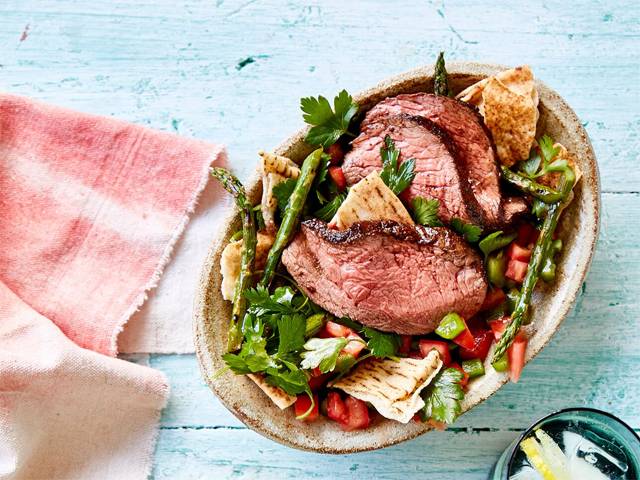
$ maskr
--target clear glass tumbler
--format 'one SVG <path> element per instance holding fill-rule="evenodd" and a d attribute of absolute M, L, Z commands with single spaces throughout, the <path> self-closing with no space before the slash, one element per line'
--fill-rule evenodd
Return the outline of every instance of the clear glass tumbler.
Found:
<path fill-rule="evenodd" d="M 536 430 L 543 430 L 564 453 L 565 465 L 569 471 L 571 480 L 602 480 L 606 479 L 617 480 L 640 480 L 640 437 L 626 424 L 609 413 L 589 408 L 569 408 L 549 415 L 536 422 L 514 441 L 502 454 L 495 465 L 489 478 L 493 480 L 535 480 L 543 478 L 531 465 L 520 447 L 521 442 L 529 437 L 539 441 L 539 435 L 535 434 Z"/>

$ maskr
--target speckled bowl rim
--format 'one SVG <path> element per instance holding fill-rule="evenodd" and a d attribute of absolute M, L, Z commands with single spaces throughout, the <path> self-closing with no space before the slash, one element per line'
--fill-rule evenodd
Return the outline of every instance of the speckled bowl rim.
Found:
<path fill-rule="evenodd" d="M 220 293 L 219 259 L 222 249 L 239 224 L 235 207 L 231 209 L 221 223 L 220 233 L 213 241 L 203 266 L 194 304 L 194 332 L 196 353 L 204 379 L 226 408 L 251 429 L 282 444 L 304 450 L 323 453 L 342 454 L 378 449 L 412 439 L 430 430 L 429 426 L 411 422 L 405 425 L 381 418 L 365 431 L 343 432 L 334 423 L 324 419 L 310 424 L 295 421 L 291 410 L 279 411 L 262 392 L 246 378 L 229 374 L 213 380 L 213 374 L 223 366 L 220 356 L 226 342 L 226 335 L 220 336 L 215 324 L 226 325 L 230 310 L 229 302 L 223 300 Z M 555 128 L 551 135 L 576 154 L 584 176 L 576 189 L 576 198 L 563 217 L 561 225 L 578 231 L 569 237 L 560 263 L 557 283 L 543 292 L 536 292 L 536 308 L 532 319 L 540 325 L 530 340 L 526 361 L 530 361 L 550 340 L 575 303 L 591 263 L 598 237 L 600 217 L 600 183 L 597 162 L 588 136 L 576 114 L 558 94 L 541 82 L 536 81 L 540 99 L 541 121 L 548 128 Z M 355 97 L 365 111 L 385 97 L 405 92 L 432 91 L 433 66 L 425 66 L 390 78 Z M 469 62 L 452 63 L 447 66 L 454 91 L 506 68 L 502 66 Z M 508 381 L 508 375 L 490 370 L 484 376 L 471 383 L 462 405 L 464 412 L 484 401 Z M 276 148 L 275 152 L 300 161 L 312 149 L 303 141 L 307 128 L 295 133 Z M 262 190 L 257 174 L 246 184 L 250 197 L 257 201 Z"/>

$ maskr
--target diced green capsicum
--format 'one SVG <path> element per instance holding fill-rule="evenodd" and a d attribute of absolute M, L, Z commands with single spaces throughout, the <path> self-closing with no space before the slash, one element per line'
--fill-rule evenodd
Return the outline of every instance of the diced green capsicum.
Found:
<path fill-rule="evenodd" d="M 510 315 L 513 311 L 515 307 L 518 298 L 520 294 L 519 290 L 516 288 L 511 288 L 511 289 L 507 291 L 506 295 L 507 299 L 507 304 L 509 313 Z"/>
<path fill-rule="evenodd" d="M 462 332 L 466 329 L 466 326 L 463 319 L 456 313 L 453 312 L 445 315 L 438 326 L 434 332 L 441 337 L 446 339 L 451 340 L 455 338 Z"/>
<path fill-rule="evenodd" d="M 325 314 L 319 313 L 311 316 L 306 319 L 305 337 L 308 338 L 313 336 L 321 329 L 325 322 Z"/>
<path fill-rule="evenodd" d="M 555 279 L 556 271 L 556 265 L 551 257 L 547 257 L 544 262 L 543 266 L 540 272 L 540 278 L 546 282 L 550 282 Z"/>
<path fill-rule="evenodd" d="M 470 377 L 468 378 L 473 378 L 481 376 L 485 374 L 485 371 L 483 363 L 480 359 L 473 359 L 471 360 L 467 360 L 463 361 L 461 365 L 463 370 Z"/>
<path fill-rule="evenodd" d="M 503 287 L 505 282 L 505 273 L 507 261 L 503 251 L 493 254 L 489 255 L 487 259 L 487 275 L 490 282 L 494 285 L 498 287 Z"/>
<path fill-rule="evenodd" d="M 492 364 L 495 370 L 499 372 L 503 372 L 507 371 L 509 366 L 508 363 L 508 359 L 506 354 L 505 354 L 499 359 L 494 361 Z"/>

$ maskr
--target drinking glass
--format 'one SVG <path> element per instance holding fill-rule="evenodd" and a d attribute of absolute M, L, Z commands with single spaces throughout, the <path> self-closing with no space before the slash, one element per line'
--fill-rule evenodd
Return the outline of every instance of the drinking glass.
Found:
<path fill-rule="evenodd" d="M 592 473 L 592 478 L 603 478 L 619 480 L 638 480 L 640 476 L 640 439 L 633 429 L 619 419 L 606 412 L 589 408 L 569 408 L 551 414 L 540 419 L 519 436 L 502 454 L 493 468 L 489 478 L 493 480 L 525 480 L 541 478 L 529 464 L 525 454 L 520 448 L 520 443 L 526 438 L 532 436 L 537 429 L 542 429 L 558 444 L 570 461 L 575 461 L 575 467 L 585 467 L 576 478 L 584 480 Z"/>

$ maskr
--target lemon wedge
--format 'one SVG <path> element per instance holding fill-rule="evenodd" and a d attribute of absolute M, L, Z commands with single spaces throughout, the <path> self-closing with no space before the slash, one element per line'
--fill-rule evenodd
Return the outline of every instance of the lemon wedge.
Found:
<path fill-rule="evenodd" d="M 562 450 L 554 440 L 542 429 L 537 429 L 535 434 L 539 441 L 547 463 L 553 474 L 555 479 L 560 480 L 571 480 L 571 476 L 569 472 L 567 458 Z"/>
<path fill-rule="evenodd" d="M 557 480 L 549 466 L 547 464 L 540 444 L 534 437 L 528 437 L 520 443 L 520 447 L 525 454 L 529 462 L 542 477 L 545 480 Z"/>

